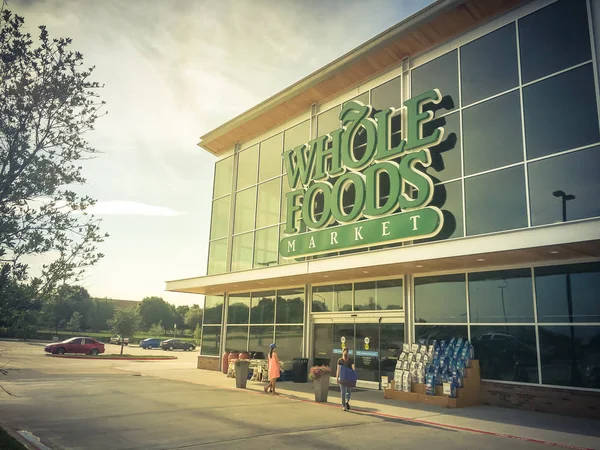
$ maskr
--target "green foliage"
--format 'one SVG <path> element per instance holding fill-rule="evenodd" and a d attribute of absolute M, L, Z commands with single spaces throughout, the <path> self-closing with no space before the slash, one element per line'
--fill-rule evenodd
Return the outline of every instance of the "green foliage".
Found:
<path fill-rule="evenodd" d="M 194 335 L 193 335 L 196 345 L 200 345 L 201 343 L 202 333 L 202 329 L 200 324 L 197 324 L 194 331 Z"/>
<path fill-rule="evenodd" d="M 186 328 L 195 330 L 197 326 L 202 324 L 202 320 L 203 312 L 201 308 L 197 305 L 193 305 L 190 309 L 189 307 L 185 317 L 185 325 L 188 327 Z"/>
<path fill-rule="evenodd" d="M 137 330 L 139 329 L 140 322 L 140 318 L 137 311 L 132 309 L 125 309 L 121 310 L 117 310 L 114 315 L 113 319 L 109 320 L 108 323 L 112 332 L 117 335 L 124 337 L 132 338 Z M 123 344 L 121 344 L 121 355 L 123 352 Z"/>
<path fill-rule="evenodd" d="M 143 329 L 148 329 L 152 324 L 161 323 L 165 328 L 169 330 L 173 329 L 174 321 L 174 315 L 172 306 L 159 297 L 145 297 L 139 305 L 139 314 L 143 322 Z"/>
<path fill-rule="evenodd" d="M 159 337 L 164 335 L 165 334 L 165 330 L 161 323 L 157 323 L 159 324 L 153 324 L 148 331 L 151 335 L 157 336 Z"/>
<path fill-rule="evenodd" d="M 82 315 L 77 311 L 75 311 L 70 319 L 67 324 L 67 329 L 73 331 L 78 331 L 81 329 Z"/>

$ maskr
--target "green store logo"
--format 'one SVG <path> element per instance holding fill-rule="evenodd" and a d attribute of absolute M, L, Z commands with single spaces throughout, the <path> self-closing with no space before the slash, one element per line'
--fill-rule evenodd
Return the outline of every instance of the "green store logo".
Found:
<path fill-rule="evenodd" d="M 434 236 L 442 229 L 443 215 L 439 209 L 429 205 L 434 193 L 433 180 L 421 169 L 429 167 L 431 160 L 429 148 L 440 143 L 444 133 L 443 128 L 437 128 L 431 135 L 424 137 L 423 126 L 434 118 L 432 111 L 423 111 L 423 105 L 430 102 L 437 104 L 443 99 L 438 89 L 433 89 L 405 101 L 400 113 L 405 137 L 395 148 L 391 146 L 391 119 L 397 109 L 389 108 L 373 114 L 372 107 L 357 101 L 346 102 L 340 113 L 341 128 L 283 153 L 289 186 L 293 190 L 285 195 L 287 208 L 285 235 L 278 248 L 283 257 L 294 258 L 386 243 L 399 242 Z M 349 211 L 344 208 L 343 195 L 352 185 L 355 194 L 354 203 Z M 354 150 L 354 143 L 359 130 L 367 139 L 359 158 Z M 380 184 L 384 173 L 389 183 L 389 196 L 382 203 L 380 199 Z M 320 206 L 317 214 L 317 198 Z M 335 178 L 333 184 L 328 181 Z M 311 231 L 298 233 L 307 229 Z"/>

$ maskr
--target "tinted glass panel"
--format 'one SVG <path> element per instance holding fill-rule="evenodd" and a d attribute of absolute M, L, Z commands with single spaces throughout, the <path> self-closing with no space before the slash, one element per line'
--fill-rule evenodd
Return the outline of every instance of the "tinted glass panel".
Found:
<path fill-rule="evenodd" d="M 412 97 L 432 89 L 439 89 L 443 97 L 442 102 L 438 105 L 424 106 L 424 110 L 430 109 L 441 110 L 451 110 L 459 105 L 458 90 L 458 72 L 457 49 L 446 54 L 417 68 L 412 71 Z"/>
<path fill-rule="evenodd" d="M 210 240 L 226 237 L 229 230 L 229 224 L 230 206 L 231 196 L 227 196 L 220 199 L 213 201 L 212 210 Z"/>
<path fill-rule="evenodd" d="M 259 172 L 259 182 L 272 178 L 281 174 L 283 161 L 281 155 L 283 150 L 282 141 L 282 134 L 279 134 L 260 143 Z"/>
<path fill-rule="evenodd" d="M 231 271 L 238 271 L 252 268 L 253 259 L 252 258 L 253 253 L 254 233 L 252 232 L 233 237 L 232 262 Z"/>
<path fill-rule="evenodd" d="M 235 215 L 234 222 L 234 233 L 239 233 L 248 231 L 254 228 L 255 220 L 256 198 L 256 189 L 255 187 L 236 193 Z"/>
<path fill-rule="evenodd" d="M 339 106 L 337 106 L 318 115 L 317 122 L 317 135 L 321 136 L 335 130 L 340 128 L 341 124 L 339 120 L 339 115 L 341 110 Z"/>
<path fill-rule="evenodd" d="M 600 389 L 600 326 L 543 326 L 539 328 L 541 358 L 542 362 L 542 379 L 544 384 L 593 388 Z"/>
<path fill-rule="evenodd" d="M 500 167 L 517 162 L 523 161 L 523 148 L 519 92 L 515 91 L 463 110 L 464 159 L 465 165 L 465 173 L 468 175 Z"/>
<path fill-rule="evenodd" d="M 304 309 L 304 289 L 298 287 L 297 289 L 281 290 L 277 292 L 277 299 L 276 322 L 280 324 L 283 323 L 303 323 Z"/>
<path fill-rule="evenodd" d="M 415 325 L 415 342 L 422 343 L 422 344 L 431 345 L 433 340 L 439 341 L 444 340 L 448 341 L 453 338 L 459 338 L 468 339 L 468 331 L 466 325 L 462 326 L 434 325 L 436 326 L 424 325 Z"/>
<path fill-rule="evenodd" d="M 367 381 L 376 382 L 380 382 L 379 373 L 379 325 L 371 323 L 357 323 L 355 326 L 355 335 L 356 355 L 354 359 L 355 363 L 355 368 L 359 379 Z"/>
<path fill-rule="evenodd" d="M 202 329 L 202 335 L 201 348 L 200 352 L 202 355 L 219 356 L 220 350 L 221 326 L 204 326 Z"/>
<path fill-rule="evenodd" d="M 523 88 L 526 139 L 528 159 L 530 159 L 594 143 L 600 140 L 592 66 L 589 64 Z"/>
<path fill-rule="evenodd" d="M 209 246 L 209 252 L 208 273 L 209 275 L 214 274 L 223 273 L 226 271 L 227 249 L 227 239 L 222 239 L 220 240 L 211 242 Z"/>
<path fill-rule="evenodd" d="M 414 279 L 415 311 L 415 322 L 420 323 L 432 322 L 435 323 L 459 323 L 466 322 L 466 279 L 464 274 L 451 275 L 428 277 L 419 277 Z"/>
<path fill-rule="evenodd" d="M 465 188 L 467 228 L 467 235 L 473 235 L 527 227 L 527 217 L 524 172 L 523 166 L 519 166 L 478 176 L 465 180 Z"/>
<path fill-rule="evenodd" d="M 258 145 L 255 146 L 240 152 L 238 158 L 238 164 L 237 183 L 236 187 L 238 191 L 251 185 L 256 184 L 257 180 L 258 165 Z"/>
<path fill-rule="evenodd" d="M 460 237 L 464 236 L 463 221 L 463 206 L 462 185 L 462 181 L 457 181 L 435 186 L 434 194 L 430 205 L 438 207 L 442 210 L 444 221 L 442 229 L 435 237 L 423 240 L 418 240 L 415 242 L 427 242 Z"/>
<path fill-rule="evenodd" d="M 280 201 L 279 197 L 280 193 L 280 183 L 281 179 L 278 178 L 271 181 L 258 185 L 258 198 L 256 224 L 256 228 L 260 228 L 271 225 L 277 224 L 279 220 L 279 205 Z"/>
<path fill-rule="evenodd" d="M 254 267 L 259 268 L 271 266 L 277 264 L 278 256 L 278 238 L 279 226 L 256 231 L 254 255 Z"/>
<path fill-rule="evenodd" d="M 275 337 L 275 341 L 277 345 L 277 352 L 281 361 L 290 361 L 294 358 L 302 357 L 302 346 L 303 326 L 276 326 Z"/>
<path fill-rule="evenodd" d="M 222 320 L 222 314 L 224 301 L 223 296 L 206 296 L 205 300 L 203 316 L 203 324 L 221 324 Z"/>
<path fill-rule="evenodd" d="M 381 376 L 388 376 L 389 381 L 390 380 L 394 379 L 395 368 L 398 358 L 402 351 L 402 346 L 404 342 L 404 324 L 390 323 L 382 323 L 380 326 L 380 349 L 381 371 Z"/>
<path fill-rule="evenodd" d="M 225 350 L 230 351 L 235 351 L 239 352 L 248 350 L 247 346 L 248 344 L 247 340 L 248 338 L 248 328 L 247 324 L 246 326 L 228 326 L 226 333 L 226 339 Z"/>
<path fill-rule="evenodd" d="M 460 115 L 455 113 L 427 122 L 423 127 L 423 132 L 424 136 L 429 136 L 439 127 L 443 127 L 444 131 L 443 141 L 438 145 L 430 148 L 432 163 L 425 171 L 430 175 L 434 183 L 459 178 L 462 174 L 462 164 L 460 150 Z"/>
<path fill-rule="evenodd" d="M 306 143 L 310 140 L 310 125 L 308 120 L 307 120 L 289 129 L 284 132 L 284 150 L 292 149 L 299 145 Z"/>
<path fill-rule="evenodd" d="M 233 163 L 233 157 L 229 157 L 217 162 L 215 165 L 215 176 L 213 198 L 217 198 L 230 193 L 231 192 Z"/>
<path fill-rule="evenodd" d="M 481 378 L 487 379 L 531 383 L 535 383 L 539 381 L 538 373 L 536 339 L 534 326 L 471 326 L 471 340 L 475 353 L 475 358 L 480 360 Z"/>
<path fill-rule="evenodd" d="M 247 324 L 249 319 L 250 298 L 250 294 L 231 294 L 229 297 L 229 302 L 227 320 L 227 324 Z"/>
<path fill-rule="evenodd" d="M 364 92 L 346 102 L 343 103 L 343 105 L 349 102 L 350 101 L 357 101 L 363 103 L 364 105 L 368 105 L 369 103 L 369 92 Z"/>
<path fill-rule="evenodd" d="M 399 310 L 403 309 L 403 279 L 397 279 L 395 280 L 385 280 L 377 281 L 377 308 L 384 310 Z"/>
<path fill-rule="evenodd" d="M 402 81 L 400 76 L 399 76 L 371 90 L 371 104 L 375 110 L 382 110 L 391 107 L 399 108 L 402 107 L 402 100 L 401 96 L 402 86 Z M 397 129 L 393 127 L 394 132 Z"/>
<path fill-rule="evenodd" d="M 461 48 L 461 66 L 462 104 L 467 105 L 507 90 L 518 85 L 518 77 L 517 54 L 515 24 L 511 23 L 466 45 Z"/>
<path fill-rule="evenodd" d="M 532 225 L 539 225 L 600 216 L 600 176 L 600 146 L 579 151 L 528 164 L 529 178 L 529 185 Z"/>
<path fill-rule="evenodd" d="M 251 354 L 251 358 L 261 359 L 267 357 L 270 350 L 270 345 L 273 341 L 274 331 L 274 325 L 269 326 L 250 326 L 249 333 L 249 337 L 248 350 Z"/>
<path fill-rule="evenodd" d="M 536 296 L 539 322 L 600 322 L 600 263 L 581 264 L 535 268 Z"/>
<path fill-rule="evenodd" d="M 333 311 L 333 286 L 312 286 L 312 312 L 328 312 Z"/>
<path fill-rule="evenodd" d="M 252 293 L 250 320 L 250 324 L 270 324 L 274 323 L 275 307 L 275 294 L 274 290 L 269 292 L 258 292 Z"/>
<path fill-rule="evenodd" d="M 561 0 L 519 20 L 519 36 L 521 55 L 521 65 L 523 82 L 528 82 L 591 59 L 590 42 L 586 3 L 585 0 Z"/>
<path fill-rule="evenodd" d="M 525 323 L 534 321 L 533 300 L 533 290 L 531 278 L 531 271 L 527 269 L 474 273 L 468 275 L 469 283 L 470 321 L 483 323 L 490 322 L 516 322 Z"/>
<path fill-rule="evenodd" d="M 354 287 L 355 293 L 355 310 L 374 310 L 379 309 L 376 300 L 376 282 L 372 281 L 374 282 L 355 283 Z"/>

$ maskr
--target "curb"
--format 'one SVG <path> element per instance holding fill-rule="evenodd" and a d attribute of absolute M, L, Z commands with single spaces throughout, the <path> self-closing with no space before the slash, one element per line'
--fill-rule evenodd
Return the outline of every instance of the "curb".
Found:
<path fill-rule="evenodd" d="M 129 361 L 153 361 L 174 360 L 179 359 L 175 356 L 172 356 L 160 358 L 155 357 L 145 358 L 137 358 L 133 357 L 131 358 L 107 357 L 103 357 L 97 358 L 93 356 L 76 356 L 64 355 L 48 354 L 47 356 L 58 358 L 73 359 L 78 359 L 95 360 L 99 361 L 104 360 Z"/>
<path fill-rule="evenodd" d="M 19 432 L 15 431 L 14 429 L 4 422 L 0 421 L 0 427 L 14 439 L 17 441 L 27 449 L 30 450 L 51 450 L 49 446 L 44 445 L 37 437 L 30 433 L 23 430 Z M 26 433 L 32 436 L 31 440 L 24 437 L 20 432 Z M 31 442 L 36 441 L 38 442 Z"/>

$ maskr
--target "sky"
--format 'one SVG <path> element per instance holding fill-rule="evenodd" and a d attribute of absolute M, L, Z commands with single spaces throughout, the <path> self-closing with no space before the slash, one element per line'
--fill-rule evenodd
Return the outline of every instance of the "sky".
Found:
<path fill-rule="evenodd" d="M 106 256 L 80 282 L 92 296 L 141 301 L 144 297 L 158 296 L 175 305 L 203 304 L 203 296 L 165 291 L 165 281 L 206 275 L 213 174 L 216 158 L 196 145 L 201 136 L 303 78 L 426 6 L 431 0 L 86 0 L 8 0 L 8 9 L 25 17 L 26 29 L 36 37 L 38 25 L 46 25 L 51 37 L 69 37 L 73 39 L 72 49 L 83 53 L 86 65 L 95 66 L 93 79 L 105 85 L 99 94 L 106 103 L 107 115 L 98 120 L 96 129 L 85 137 L 100 154 L 82 165 L 87 183 L 75 189 L 98 200 L 92 212 L 102 220 L 102 231 L 111 235 L 98 249 Z"/>

